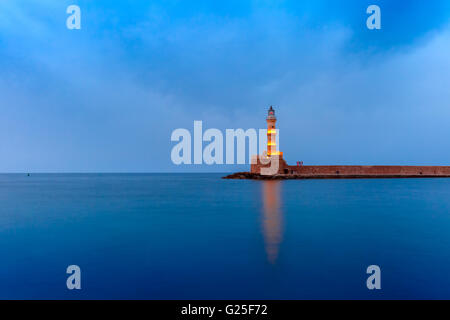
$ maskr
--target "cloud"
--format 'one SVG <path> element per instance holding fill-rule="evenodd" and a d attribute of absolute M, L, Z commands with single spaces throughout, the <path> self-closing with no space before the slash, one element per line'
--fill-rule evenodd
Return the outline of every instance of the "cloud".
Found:
<path fill-rule="evenodd" d="M 356 59 L 336 70 L 318 70 L 317 76 L 305 85 L 301 85 L 284 98 L 280 104 L 290 112 L 284 124 L 288 128 L 297 128 L 285 130 L 283 143 L 294 157 L 307 157 L 308 162 L 333 163 L 416 164 L 446 164 L 450 156 L 450 143 L 444 138 L 450 134 L 450 128 L 446 124 L 450 116 L 450 94 L 447 89 L 450 84 L 450 62 L 447 58 L 450 53 L 450 28 L 446 28 L 443 32 L 431 34 L 417 46 L 406 50 L 384 53 L 367 63 L 362 59 Z"/>
<path fill-rule="evenodd" d="M 352 24 L 330 17 L 320 26 L 311 23 L 311 17 L 282 7 L 247 7 L 231 15 L 224 14 L 224 9 L 207 8 L 197 13 L 175 12 L 175 4 L 164 7 L 156 5 L 130 9 L 140 18 L 130 22 L 130 13 L 117 8 L 82 6 L 82 16 L 95 19 L 86 19 L 80 32 L 65 29 L 65 6 L 47 2 L 35 12 L 22 3 L 14 6 L 8 3 L 8 19 L 0 24 L 1 57 L 0 90 L 2 116 L 0 120 L 0 171 L 165 171 L 178 169 L 170 163 L 170 132 L 179 127 L 191 128 L 194 120 L 203 120 L 206 127 L 229 128 L 264 127 L 265 107 L 271 104 L 276 106 L 282 132 L 281 147 L 289 161 L 303 160 L 307 163 L 440 163 L 449 158 L 449 145 L 443 137 L 448 136 L 449 98 L 449 27 L 444 27 L 418 35 L 411 43 L 384 47 L 379 51 L 365 45 L 353 46 L 361 34 Z"/>

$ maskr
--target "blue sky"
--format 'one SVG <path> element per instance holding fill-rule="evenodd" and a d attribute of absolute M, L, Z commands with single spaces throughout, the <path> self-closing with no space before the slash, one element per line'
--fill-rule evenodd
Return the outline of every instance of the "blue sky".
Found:
<path fill-rule="evenodd" d="M 175 144 L 170 141 L 171 132 L 178 127 L 192 130 L 194 120 L 202 120 L 205 128 L 264 128 L 267 106 L 276 106 L 280 134 L 280 147 L 289 163 L 301 160 L 306 164 L 404 164 L 445 165 L 450 163 L 450 1 L 444 1 L 179 1 L 97 1 L 2 0 L 0 6 L 0 172 L 142 172 L 227 171 L 244 169 L 249 166 L 174 166 L 170 159 L 170 151 Z M 372 3 L 381 7 L 382 30 L 366 29 L 366 9 Z M 66 9 L 69 4 L 79 5 L 82 13 L 82 30 L 68 30 Z"/>

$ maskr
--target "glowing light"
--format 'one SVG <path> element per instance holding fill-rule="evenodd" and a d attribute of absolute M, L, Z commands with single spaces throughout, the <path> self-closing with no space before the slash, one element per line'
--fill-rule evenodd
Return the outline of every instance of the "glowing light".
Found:
<path fill-rule="evenodd" d="M 276 130 L 274 129 L 270 129 L 266 132 L 269 134 L 276 134 Z"/>
<path fill-rule="evenodd" d="M 268 146 L 274 146 L 277 144 L 274 142 L 268 142 Z"/>
<path fill-rule="evenodd" d="M 273 151 L 275 152 L 267 152 L 268 157 L 269 156 L 276 155 L 280 155 L 280 156 L 284 153 L 277 151 Z"/>

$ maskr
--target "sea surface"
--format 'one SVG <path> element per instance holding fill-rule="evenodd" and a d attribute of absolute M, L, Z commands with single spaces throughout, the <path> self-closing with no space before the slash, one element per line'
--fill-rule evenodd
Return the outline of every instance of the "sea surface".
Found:
<path fill-rule="evenodd" d="M 0 178 L 0 299 L 330 299 L 450 299 L 450 178 L 259 181 L 221 179 L 222 174 L 31 174 L 2 174 Z M 81 269 L 81 290 L 68 290 L 66 285 L 68 265 L 78 265 Z M 381 270 L 381 290 L 367 290 L 367 268 L 377 264 Z"/>

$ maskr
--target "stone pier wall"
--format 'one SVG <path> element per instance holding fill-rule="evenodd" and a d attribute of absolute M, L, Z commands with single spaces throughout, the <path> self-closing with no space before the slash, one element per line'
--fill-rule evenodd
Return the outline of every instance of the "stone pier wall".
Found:
<path fill-rule="evenodd" d="M 368 166 L 346 165 L 324 165 L 290 166 L 285 161 L 282 156 L 272 156 L 271 161 L 278 161 L 278 171 L 274 174 L 289 175 L 314 176 L 343 176 L 354 177 L 363 176 L 372 177 L 397 176 L 401 177 L 416 176 L 445 176 L 450 177 L 450 166 Z M 270 163 L 263 164 L 257 156 L 252 157 L 251 169 L 251 173 L 256 174 L 260 174 L 262 168 L 266 168 L 270 167 Z"/>
<path fill-rule="evenodd" d="M 450 166 L 360 166 L 344 165 L 340 166 L 287 166 L 283 173 L 286 174 L 315 175 L 326 175 L 363 176 L 442 176 L 450 176 Z"/>

